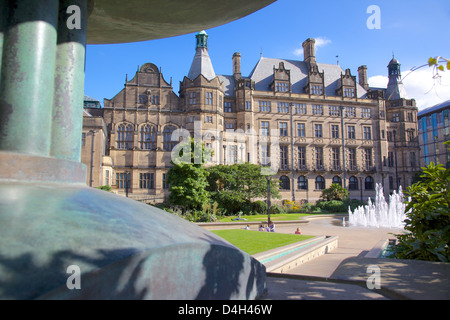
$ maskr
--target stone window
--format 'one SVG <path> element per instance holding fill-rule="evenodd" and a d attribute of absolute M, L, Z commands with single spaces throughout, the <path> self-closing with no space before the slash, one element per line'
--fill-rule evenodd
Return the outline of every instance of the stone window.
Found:
<path fill-rule="evenodd" d="M 323 105 L 312 105 L 312 114 L 317 115 L 323 115 Z"/>
<path fill-rule="evenodd" d="M 133 146 L 133 126 L 130 124 L 121 124 L 118 126 L 117 133 L 117 149 L 131 149 Z"/>
<path fill-rule="evenodd" d="M 140 134 L 140 148 L 143 150 L 154 150 L 156 147 L 156 127 L 149 124 L 146 124 L 141 127 Z"/>
<path fill-rule="evenodd" d="M 172 141 L 172 134 L 176 129 L 176 127 L 172 125 L 168 125 L 164 127 L 163 134 L 163 150 L 166 151 L 172 151 L 175 146 L 177 143 L 176 141 Z"/>
<path fill-rule="evenodd" d="M 366 176 L 365 183 L 365 189 L 368 190 L 373 190 L 374 188 L 374 179 L 372 177 L 368 176 L 367 178 Z"/>
<path fill-rule="evenodd" d="M 325 189 L 325 179 L 321 176 L 317 176 L 315 180 L 315 189 L 317 190 L 321 190 Z"/>
<path fill-rule="evenodd" d="M 356 138 L 355 133 L 355 126 L 348 126 L 348 139 L 354 139 Z"/>
<path fill-rule="evenodd" d="M 332 116 L 340 116 L 340 107 L 338 106 L 329 106 L 329 115 Z"/>
<path fill-rule="evenodd" d="M 358 190 L 358 180 L 355 176 L 351 176 L 349 179 L 349 190 Z"/>
<path fill-rule="evenodd" d="M 280 189 L 285 190 L 290 190 L 290 181 L 288 177 L 286 176 L 281 176 L 280 179 Z"/>
<path fill-rule="evenodd" d="M 334 139 L 338 139 L 339 137 L 339 125 L 331 125 L 331 137 Z"/>
<path fill-rule="evenodd" d="M 288 136 L 287 122 L 280 122 L 279 125 L 280 132 L 280 136 Z"/>
<path fill-rule="evenodd" d="M 212 105 L 213 93 L 211 92 L 206 92 L 205 95 L 205 104 L 208 105 Z"/>
<path fill-rule="evenodd" d="M 298 123 L 297 126 L 297 136 L 300 137 L 305 137 L 305 123 Z"/>
<path fill-rule="evenodd" d="M 306 177 L 304 176 L 300 176 L 298 179 L 298 189 L 301 190 L 308 190 L 308 182 Z"/>
<path fill-rule="evenodd" d="M 341 186 L 342 186 L 342 179 L 338 176 L 334 176 L 332 179 L 332 184 L 337 184 Z"/>
<path fill-rule="evenodd" d="M 129 172 L 123 173 L 116 173 L 116 184 L 118 189 L 126 189 L 130 188 L 131 183 L 131 176 Z"/>
<path fill-rule="evenodd" d="M 371 134 L 371 127 L 365 126 L 363 128 L 363 139 L 366 140 L 370 140 L 372 139 Z"/>
<path fill-rule="evenodd" d="M 314 133 L 314 137 L 317 138 L 322 138 L 322 124 L 315 124 L 314 127 L 315 128 Z"/>
<path fill-rule="evenodd" d="M 306 111 L 306 104 L 294 104 L 294 109 L 296 114 L 304 114 L 308 113 Z"/>
<path fill-rule="evenodd" d="M 196 92 L 190 92 L 189 95 L 189 104 L 192 105 L 196 104 L 197 103 L 196 100 Z"/>
<path fill-rule="evenodd" d="M 154 189 L 154 173 L 140 173 L 139 186 L 140 189 Z"/>

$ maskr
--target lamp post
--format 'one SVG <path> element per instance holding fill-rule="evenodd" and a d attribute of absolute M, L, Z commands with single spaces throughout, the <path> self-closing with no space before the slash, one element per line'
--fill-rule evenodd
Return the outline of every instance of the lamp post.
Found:
<path fill-rule="evenodd" d="M 362 203 L 363 201 L 363 178 L 361 177 L 359 177 L 360 185 L 360 199 Z"/>
<path fill-rule="evenodd" d="M 223 164 L 226 165 L 226 145 L 223 145 Z"/>
<path fill-rule="evenodd" d="M 345 139 L 344 120 L 344 106 L 340 106 L 341 125 L 342 144 L 342 148 L 343 164 L 343 185 L 345 189 L 346 187 L 346 166 L 345 147 Z"/>
<path fill-rule="evenodd" d="M 93 186 L 94 178 L 93 176 L 94 172 L 94 164 L 95 146 L 95 133 L 98 131 L 96 130 L 92 130 L 88 131 L 92 134 L 91 147 L 90 169 L 90 173 L 89 186 L 91 187 Z"/>
<path fill-rule="evenodd" d="M 130 172 L 128 171 L 126 171 L 125 176 L 125 184 L 126 192 L 126 196 L 128 199 L 129 187 L 129 182 L 130 182 L 129 178 Z"/>
<path fill-rule="evenodd" d="M 398 192 L 399 186 L 398 169 L 397 157 L 397 153 L 396 136 L 396 130 L 393 131 L 394 139 L 394 154 L 395 166 L 396 184 L 396 188 Z"/>
<path fill-rule="evenodd" d="M 267 205 L 268 221 L 268 225 L 270 225 L 270 210 L 271 206 L 270 195 L 271 191 L 270 186 L 271 180 L 271 176 L 268 176 L 267 179 Z"/>
<path fill-rule="evenodd" d="M 290 109 L 290 114 L 291 140 L 291 163 L 292 183 L 292 201 L 294 202 L 296 201 L 295 192 L 295 176 L 294 157 L 294 130 L 293 111 L 293 105 L 292 101 L 289 105 Z"/>

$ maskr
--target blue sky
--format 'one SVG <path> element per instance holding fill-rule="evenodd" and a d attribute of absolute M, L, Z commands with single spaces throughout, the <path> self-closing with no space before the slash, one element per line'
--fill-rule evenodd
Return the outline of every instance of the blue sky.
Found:
<path fill-rule="evenodd" d="M 402 65 L 405 87 L 410 97 L 417 100 L 419 109 L 450 99 L 450 71 L 441 74 L 440 81 L 434 79 L 431 68 L 423 68 L 408 75 L 408 70 L 427 63 L 429 57 L 442 56 L 450 59 L 450 0 L 324 0 L 315 2 L 298 0 L 280 0 L 261 10 L 241 19 L 219 27 L 207 29 L 209 52 L 216 74 L 232 74 L 232 56 L 234 52 L 240 52 L 242 57 L 241 64 L 242 75 L 247 76 L 256 64 L 262 51 L 264 57 L 303 60 L 301 45 L 306 38 L 316 38 L 316 60 L 321 63 L 335 64 L 339 55 L 339 63 L 343 69 L 350 68 L 353 75 L 357 75 L 357 68 L 361 65 L 367 65 L 370 84 L 374 86 L 385 86 L 388 65 L 393 52 Z M 126 73 L 131 80 L 139 66 L 147 62 L 151 62 L 160 67 L 167 82 L 172 77 L 174 92 L 178 93 L 179 83 L 188 72 L 195 53 L 195 33 L 170 38 L 127 44 L 87 45 L 85 94 L 103 102 L 104 98 L 111 98 L 123 88 Z M 366 9 L 371 5 L 377 5 L 380 9 L 380 29 L 369 29 L 366 22 L 371 16 Z"/>

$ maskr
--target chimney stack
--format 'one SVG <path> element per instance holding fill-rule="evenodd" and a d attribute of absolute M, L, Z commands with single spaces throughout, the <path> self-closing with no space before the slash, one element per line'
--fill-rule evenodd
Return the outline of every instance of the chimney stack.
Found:
<path fill-rule="evenodd" d="M 310 64 L 316 64 L 315 53 L 315 39 L 309 38 L 308 39 L 304 41 L 302 45 L 303 47 L 304 58 L 304 62 L 306 62 Z"/>
<path fill-rule="evenodd" d="M 366 90 L 370 89 L 369 88 L 367 76 L 367 66 L 365 65 L 358 67 L 358 72 L 359 84 Z"/>
<path fill-rule="evenodd" d="M 233 75 L 236 80 L 241 78 L 241 56 L 239 52 L 237 52 L 233 54 Z"/>

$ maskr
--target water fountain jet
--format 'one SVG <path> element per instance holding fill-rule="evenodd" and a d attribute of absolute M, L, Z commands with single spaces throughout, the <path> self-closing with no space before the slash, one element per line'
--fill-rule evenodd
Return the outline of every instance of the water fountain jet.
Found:
<path fill-rule="evenodd" d="M 384 195 L 382 184 L 376 184 L 376 192 L 375 203 L 369 198 L 367 205 L 358 207 L 353 212 L 349 207 L 349 217 L 348 221 L 350 225 L 355 226 L 395 228 L 403 229 L 405 224 L 404 221 L 406 217 L 405 211 L 406 205 L 403 201 L 402 196 L 402 190 L 401 185 L 398 192 L 394 191 L 392 195 L 389 196 L 389 203 L 386 202 Z"/>

